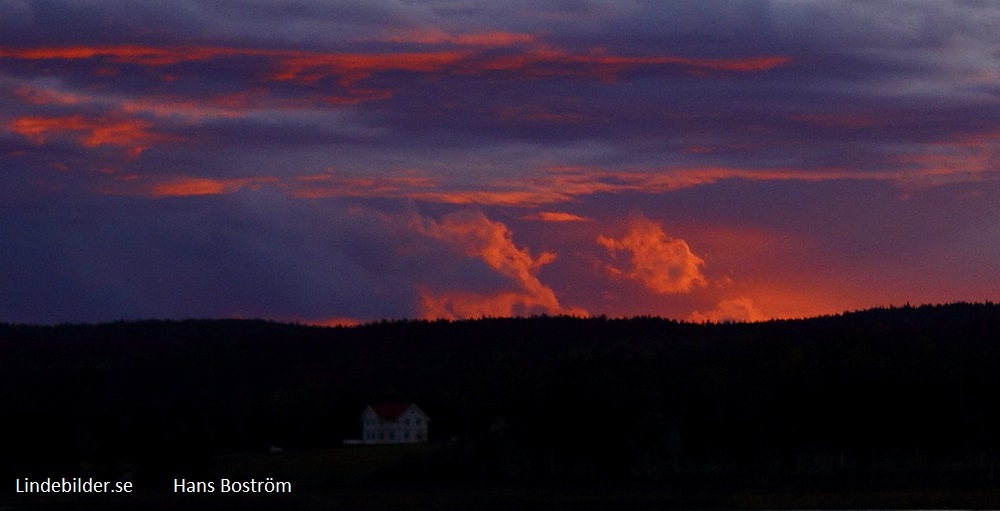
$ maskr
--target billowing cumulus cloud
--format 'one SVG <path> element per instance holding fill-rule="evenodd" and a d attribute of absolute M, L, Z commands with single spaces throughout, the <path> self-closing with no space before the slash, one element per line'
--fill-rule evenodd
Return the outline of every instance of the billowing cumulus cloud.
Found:
<path fill-rule="evenodd" d="M 639 282 L 654 293 L 666 294 L 687 292 L 697 287 L 705 285 L 706 280 L 701 270 L 704 261 L 693 253 L 685 240 L 672 238 L 666 234 L 658 224 L 643 217 L 633 217 L 629 223 L 628 230 L 622 238 L 616 239 L 601 235 L 597 237 L 597 243 L 606 249 L 614 261 L 625 259 L 625 265 L 612 263 L 606 264 L 606 269 L 613 278 L 625 278 Z"/>
<path fill-rule="evenodd" d="M 119 146 L 127 148 L 129 155 L 136 156 L 154 143 L 170 140 L 170 138 L 150 132 L 149 123 L 138 119 L 118 118 L 89 118 L 78 115 L 61 117 L 49 117 L 27 116 L 17 117 L 8 123 L 9 130 L 28 139 L 37 144 L 41 144 L 54 137 L 66 136 L 85 147 L 90 148 L 104 145 Z"/>

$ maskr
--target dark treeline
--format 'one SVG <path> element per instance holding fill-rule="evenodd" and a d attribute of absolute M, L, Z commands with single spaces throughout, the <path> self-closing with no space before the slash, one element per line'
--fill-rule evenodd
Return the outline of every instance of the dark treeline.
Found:
<path fill-rule="evenodd" d="M 853 487 L 917 484 L 990 485 L 1000 467 L 1000 306 L 988 303 L 878 309 L 820 318 L 747 324 L 688 324 L 657 318 L 628 319 L 545 317 L 448 322 L 396 321 L 346 328 L 324 328 L 244 320 L 149 321 L 57 326 L 0 325 L 0 396 L 8 434 L 0 476 L 54 475 L 138 466 L 138 478 L 154 479 L 208 471 L 215 454 L 265 451 L 270 444 L 294 448 L 332 447 L 359 434 L 358 415 L 368 402 L 415 401 L 432 417 L 431 439 L 448 448 L 419 471 L 424 481 L 514 484 L 572 484 L 598 481 L 736 485 L 743 487 Z"/>

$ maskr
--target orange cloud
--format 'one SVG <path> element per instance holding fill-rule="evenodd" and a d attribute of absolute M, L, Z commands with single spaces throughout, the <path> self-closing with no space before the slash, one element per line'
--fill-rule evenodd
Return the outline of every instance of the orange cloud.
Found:
<path fill-rule="evenodd" d="M 370 177 L 364 176 L 355 176 L 339 173 L 298 176 L 290 186 L 292 197 L 311 199 L 348 197 L 397 198 L 408 198 L 415 194 L 417 190 L 429 189 L 437 185 L 439 180 L 433 177 L 408 172 L 403 175 Z"/>
<path fill-rule="evenodd" d="M 732 299 L 724 300 L 720 301 L 716 308 L 706 312 L 694 311 L 687 319 L 687 321 L 699 323 L 706 322 L 749 322 L 764 321 L 770 318 L 757 309 L 751 298 L 745 297 L 740 297 Z"/>
<path fill-rule="evenodd" d="M 547 222 L 569 222 L 586 221 L 590 219 L 569 213 L 561 212 L 542 211 L 532 215 L 527 215 L 521 218 L 523 219 L 530 220 L 537 220 Z"/>
<path fill-rule="evenodd" d="M 361 54 L 341 53 L 319 53 L 297 52 L 286 55 L 278 60 L 279 70 L 271 77 L 278 81 L 292 81 L 314 83 L 324 78 L 331 77 L 337 78 L 338 83 L 344 86 L 348 86 L 377 72 L 384 71 L 404 71 L 428 73 L 442 70 L 468 55 L 463 52 L 454 51 L 450 52 Z"/>
<path fill-rule="evenodd" d="M 26 103 L 34 105 L 48 105 L 71 106 L 84 105 L 99 108 L 111 108 L 125 114 L 148 114 L 158 117 L 180 117 L 192 119 L 217 118 L 229 118 L 241 116 L 252 110 L 263 108 L 275 108 L 295 106 L 304 107 L 304 103 L 290 105 L 290 100 L 278 101 L 268 97 L 267 91 L 260 87 L 250 90 L 220 95 L 202 99 L 185 99 L 162 95 L 133 98 L 117 98 L 79 92 L 67 92 L 54 88 L 39 86 L 35 84 L 21 84 L 15 88 L 14 95 Z"/>
<path fill-rule="evenodd" d="M 516 316 L 540 313 L 585 315 L 586 311 L 578 308 L 561 306 L 552 289 L 539 282 L 536 274 L 539 268 L 553 261 L 556 256 L 548 251 L 534 258 L 527 248 L 519 247 L 514 244 L 511 233 L 504 223 L 491 221 L 480 212 L 459 212 L 444 217 L 440 222 L 430 221 L 420 221 L 413 224 L 415 230 L 460 251 L 469 257 L 477 257 L 499 274 L 509 278 L 517 289 L 513 291 L 503 291 L 488 295 L 459 291 L 432 292 L 425 288 L 420 289 L 420 303 L 421 315 L 426 318 L 468 318 L 486 316 Z"/>
<path fill-rule="evenodd" d="M 254 89 L 240 92 L 199 99 L 186 99 L 164 96 L 147 97 L 121 100 L 118 106 L 123 112 L 149 114 L 158 117 L 172 117 L 196 120 L 211 118 L 235 118 L 243 116 L 250 112 L 265 108 L 289 108 L 302 105 L 290 105 L 288 101 L 278 101 L 271 99 L 263 89 Z"/>
<path fill-rule="evenodd" d="M 570 202 L 577 197 L 605 193 L 623 193 L 627 192 L 658 193 L 714 183 L 726 179 L 738 178 L 753 180 L 790 180 L 821 181 L 830 179 L 861 178 L 857 174 L 837 169 L 824 170 L 768 169 L 748 169 L 717 167 L 664 169 L 657 171 L 621 171 L 584 168 L 557 168 L 541 175 L 525 179 L 494 181 L 477 190 L 428 190 L 407 194 L 408 198 L 452 204 L 467 204 L 517 206 L 533 206 Z M 873 180 L 877 176 L 867 176 Z"/>
<path fill-rule="evenodd" d="M 902 165 L 905 169 L 893 171 L 893 180 L 905 190 L 910 191 L 949 183 L 964 182 L 978 182 L 996 175 L 998 166 L 996 156 L 1000 147 L 1000 132 L 984 132 L 960 136 L 955 139 L 927 145 L 919 152 L 898 154 L 891 157 L 890 161 Z"/>
<path fill-rule="evenodd" d="M 773 168 L 696 167 L 638 171 L 575 167 L 552 167 L 534 176 L 484 182 L 478 188 L 452 187 L 442 178 L 417 174 L 405 176 L 361 177 L 334 174 L 315 176 L 311 179 L 298 179 L 289 186 L 291 195 L 300 198 L 361 197 L 401 198 L 455 205 L 534 207 L 572 202 L 579 197 L 598 194 L 637 193 L 653 194 L 710 184 L 729 179 L 740 179 L 752 181 L 802 181 L 857 180 L 890 181 L 908 190 L 947 182 L 979 180 L 992 169 L 991 153 L 981 149 L 956 145 L 942 148 L 943 153 L 937 156 L 925 154 L 895 158 L 896 163 L 905 164 L 906 168 L 863 172 L 840 168 L 809 169 Z M 556 222 L 556 216 L 544 215 L 524 218 Z"/>
<path fill-rule="evenodd" d="M 737 178 L 755 180 L 800 180 L 815 181 L 861 177 L 844 170 L 749 169 L 714 167 L 686 168 L 639 172 L 560 167 L 550 169 L 541 175 L 532 177 L 489 182 L 477 189 L 447 189 L 448 184 L 442 180 L 424 176 L 382 177 L 353 177 L 337 174 L 306 180 L 299 179 L 292 187 L 292 196 L 303 198 L 356 197 L 381 197 L 402 198 L 458 205 L 519 206 L 523 207 L 570 202 L 577 197 L 603 193 L 619 193 L 630 192 L 657 193 L 713 183 L 724 179 Z M 887 176 L 868 175 L 869 180 Z"/>
<path fill-rule="evenodd" d="M 81 46 L 30 48 L 0 48 L 0 58 L 27 60 L 74 60 L 107 59 L 116 63 L 125 63 L 149 66 L 165 66 L 185 62 L 204 61 L 224 56 L 253 55 L 271 55 L 284 53 L 279 51 L 259 50 L 248 50 L 220 47 L 201 46 L 155 47 L 135 45 L 119 45 L 117 46 Z"/>
<path fill-rule="evenodd" d="M 686 292 L 697 286 L 706 286 L 706 280 L 700 268 L 705 262 L 693 253 L 685 241 L 669 237 L 658 224 L 641 217 L 631 219 L 628 230 L 623 238 L 617 240 L 601 235 L 597 237 L 597 243 L 608 251 L 613 258 L 620 252 L 626 252 L 630 255 L 628 265 L 623 269 L 609 264 L 605 267 L 612 276 L 638 281 L 655 293 L 666 294 Z"/>
<path fill-rule="evenodd" d="M 569 201 L 572 197 L 561 193 L 542 190 L 500 190 L 438 190 L 423 192 L 408 193 L 407 197 L 417 200 L 457 205 L 467 205 L 472 204 L 494 206 L 531 206 Z"/>
<path fill-rule="evenodd" d="M 18 117 L 10 121 L 7 126 L 9 130 L 37 144 L 41 144 L 52 138 L 65 136 L 88 148 L 106 145 L 126 147 L 132 155 L 137 155 L 154 143 L 172 139 L 149 131 L 150 123 L 139 119 L 104 117 L 87 117 L 80 115 L 54 117 L 30 116 Z"/>
<path fill-rule="evenodd" d="M 243 188 L 260 182 L 260 180 L 250 179 L 217 179 L 188 177 L 176 179 L 172 181 L 154 184 L 149 190 L 149 194 L 153 197 L 173 197 L 182 196 L 215 195 L 235 192 Z"/>
<path fill-rule="evenodd" d="M 576 113 L 561 113 L 548 111 L 536 106 L 517 106 L 513 107 L 502 107 L 494 109 L 494 114 L 499 118 L 505 120 L 521 120 L 538 122 L 561 123 L 578 123 L 585 119 L 584 115 Z"/>
<path fill-rule="evenodd" d="M 0 48 L 0 58 L 28 60 L 108 60 L 113 63 L 160 67 L 187 62 L 202 62 L 220 58 L 257 57 L 265 59 L 278 69 L 270 75 L 273 80 L 314 83 L 323 78 L 334 77 L 341 86 L 348 86 L 377 72 L 390 71 L 405 71 L 425 73 L 439 72 L 450 68 L 461 74 L 481 75 L 486 73 L 507 72 L 522 78 L 536 78 L 550 76 L 595 77 L 605 80 L 614 80 L 622 72 L 646 67 L 667 66 L 679 67 L 694 71 L 759 72 L 786 65 L 791 59 L 785 55 L 736 59 L 696 59 L 673 56 L 648 56 L 641 57 L 612 55 L 603 50 L 597 49 L 585 54 L 575 54 L 538 44 L 529 35 L 504 32 L 491 32 L 480 34 L 449 35 L 432 32 L 427 34 L 411 36 L 413 41 L 428 44 L 450 43 L 459 45 L 460 50 L 399 53 L 327 53 L 292 50 L 276 50 L 206 46 L 153 47 L 136 45 L 29 48 Z M 483 54 L 479 48 L 510 45 L 516 43 L 534 43 L 532 47 L 513 54 L 499 55 Z"/>
<path fill-rule="evenodd" d="M 551 77 L 563 77 L 612 81 L 627 71 L 660 67 L 682 68 L 696 75 L 709 71 L 728 72 L 759 72 L 785 65 L 790 59 L 784 55 L 739 59 L 695 59 L 673 56 L 634 56 L 614 55 L 599 49 L 582 54 L 552 48 L 527 34 L 498 31 L 464 34 L 451 34 L 432 30 L 392 36 L 382 41 L 431 45 L 419 51 L 358 53 L 208 46 L 156 46 L 126 45 L 23 48 L 0 47 L 0 59 L 47 61 L 88 61 L 95 76 L 115 75 L 120 65 L 142 66 L 156 72 L 166 84 L 184 79 L 184 71 L 177 72 L 169 66 L 238 58 L 256 83 L 249 94 L 238 91 L 232 98 L 222 97 L 193 101 L 193 108 L 181 99 L 162 98 L 146 103 L 145 108 L 159 115 L 183 115 L 195 118 L 205 117 L 206 113 L 241 114 L 248 108 L 304 108 L 325 105 L 338 107 L 391 98 L 397 91 L 386 82 L 362 87 L 359 82 L 378 75 L 401 72 L 435 75 L 474 76 L 518 80 Z M 502 118 L 520 118 L 539 122 L 576 123 L 585 119 L 577 113 L 526 109 L 496 112 Z M 308 93 L 294 98 L 273 96 L 269 89 L 275 82 L 291 83 L 307 88 Z M 72 97 L 25 96 L 25 101 L 70 103 Z M 125 100 L 139 106 L 143 100 Z M 503 53 L 493 50 L 500 47 L 507 48 Z M 164 109 L 161 99 L 171 104 Z"/>
<path fill-rule="evenodd" d="M 521 43 L 530 43 L 535 41 L 535 37 L 529 34 L 500 31 L 493 31 L 478 33 L 450 34 L 438 29 L 424 29 L 386 36 L 379 39 L 385 42 L 415 44 L 440 45 L 476 46 L 495 47 L 508 46 Z"/>
<path fill-rule="evenodd" d="M 70 93 L 51 88 L 25 84 L 16 87 L 14 94 L 26 103 L 36 105 L 85 105 L 100 108 L 109 108 L 128 114 L 146 114 L 158 117 L 171 117 L 198 120 L 213 118 L 237 118 L 262 109 L 283 110 L 305 110 L 321 104 L 341 106 L 391 97 L 393 91 L 352 87 L 335 93 L 325 92 L 312 92 L 302 97 L 274 97 L 262 84 L 246 90 L 200 98 L 186 98 L 167 95 L 156 95 L 128 98 L 74 92 Z"/>
<path fill-rule="evenodd" d="M 734 59 L 672 59 L 680 63 L 695 67 L 726 71 L 757 72 L 764 71 L 784 66 L 790 62 L 791 58 L 787 56 L 771 56 L 767 57 Z"/>
<path fill-rule="evenodd" d="M 276 50 L 203 46 L 155 47 L 132 45 L 116 46 L 88 46 L 33 48 L 0 48 L 0 59 L 41 60 L 107 60 L 115 64 L 130 64 L 148 67 L 160 67 L 192 62 L 203 62 L 222 58 L 258 57 L 276 70 L 265 74 L 276 81 L 294 81 L 311 84 L 323 78 L 332 77 L 345 88 L 376 72 L 393 71 L 432 72 L 439 71 L 469 54 L 461 51 L 396 53 L 326 53 L 290 50 Z M 379 90 L 359 90 L 360 98 L 376 99 L 384 97 L 390 92 Z M 327 100 L 338 104 L 355 96 L 351 91 L 345 95 L 328 96 Z M 174 81 L 178 77 L 165 74 L 166 81 Z"/>
<path fill-rule="evenodd" d="M 128 175 L 120 178 L 110 185 L 105 185 L 99 192 L 108 195 L 143 196 L 153 198 L 178 197 L 230 194 L 245 189 L 257 189 L 266 184 L 275 184 L 279 180 L 274 177 L 257 177 L 218 179 L 187 176 L 144 176 Z"/>
<path fill-rule="evenodd" d="M 86 97 L 78 94 L 61 92 L 56 90 L 27 85 L 21 85 L 14 89 L 14 95 L 27 103 L 35 105 L 74 105 L 86 102 Z"/>
<path fill-rule="evenodd" d="M 487 72 L 507 71 L 528 78 L 557 77 L 589 77 L 608 81 L 615 80 L 623 72 L 644 68 L 667 67 L 679 67 L 695 74 L 703 74 L 706 70 L 730 72 L 760 72 L 786 65 L 791 59 L 786 56 L 775 56 L 739 59 L 695 59 L 673 56 L 656 56 L 640 57 L 612 55 L 601 49 L 596 49 L 586 54 L 574 54 L 558 49 L 538 46 L 518 54 L 473 60 L 464 64 L 461 71 L 467 74 L 481 74 Z"/>

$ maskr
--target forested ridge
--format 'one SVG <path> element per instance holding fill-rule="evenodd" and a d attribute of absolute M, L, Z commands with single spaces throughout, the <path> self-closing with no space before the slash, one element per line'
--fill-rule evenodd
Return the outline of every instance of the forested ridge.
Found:
<path fill-rule="evenodd" d="M 873 309 L 817 318 L 756 323 L 694 324 L 650 317 L 622 319 L 557 317 L 497 318 L 463 321 L 388 321 L 353 327 L 328 328 L 250 320 L 145 321 L 53 326 L 0 325 L 0 392 L 11 440 L 0 471 L 6 477 L 132 464 L 148 479 L 207 470 L 217 454 L 265 451 L 270 444 L 292 449 L 340 446 L 342 439 L 359 437 L 358 416 L 366 404 L 387 401 L 417 402 L 431 417 L 431 439 L 446 448 L 420 471 L 424 482 L 550 484 L 619 481 L 658 484 L 694 480 L 723 485 L 762 486 L 780 485 L 847 486 L 924 483 L 990 485 L 1000 467 L 1000 306 L 991 303 Z"/>

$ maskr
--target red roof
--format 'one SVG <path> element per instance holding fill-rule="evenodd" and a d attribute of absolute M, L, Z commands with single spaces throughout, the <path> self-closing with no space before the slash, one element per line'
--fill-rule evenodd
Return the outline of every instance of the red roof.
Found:
<path fill-rule="evenodd" d="M 370 405 L 373 411 L 380 417 L 393 421 L 399 418 L 411 405 L 407 403 L 382 403 L 378 404 Z"/>

